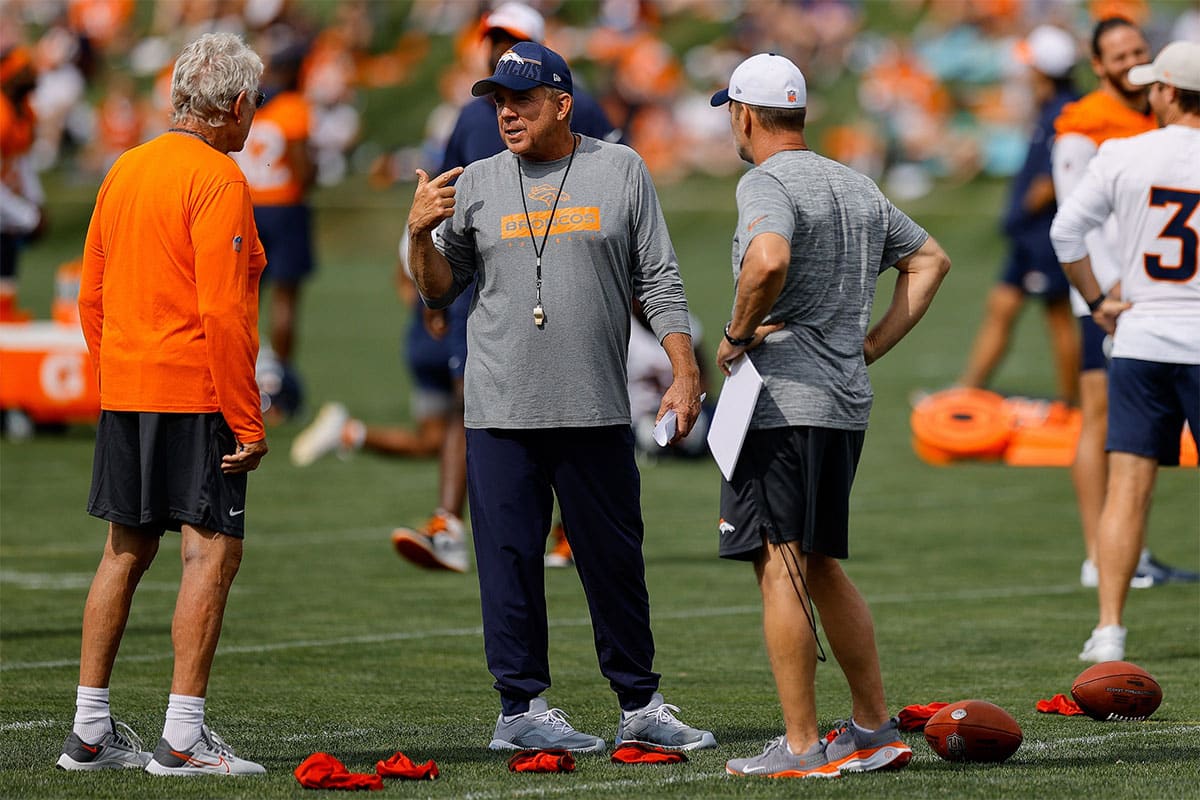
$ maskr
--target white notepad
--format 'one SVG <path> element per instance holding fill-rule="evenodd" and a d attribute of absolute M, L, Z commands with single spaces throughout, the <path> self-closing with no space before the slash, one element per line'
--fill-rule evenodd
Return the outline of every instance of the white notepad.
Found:
<path fill-rule="evenodd" d="M 731 480 L 756 404 L 763 382 L 761 377 L 748 356 L 743 356 L 734 362 L 724 383 L 707 437 L 710 450 L 726 480 Z"/>

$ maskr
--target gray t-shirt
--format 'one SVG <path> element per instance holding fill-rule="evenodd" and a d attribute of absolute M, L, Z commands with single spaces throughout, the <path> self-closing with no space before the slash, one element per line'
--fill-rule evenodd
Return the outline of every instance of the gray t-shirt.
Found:
<path fill-rule="evenodd" d="M 920 248 L 929 234 L 892 205 L 869 178 L 808 150 L 779 152 L 743 176 L 737 188 L 738 226 L 733 241 L 733 269 L 736 286 L 745 252 L 755 235 L 774 232 L 791 243 L 791 259 L 783 288 L 766 320 L 787 325 L 748 355 L 765 381 L 751 424 L 752 429 L 805 426 L 858 430 L 866 429 L 873 396 L 862 351 L 879 273 Z"/>
<path fill-rule="evenodd" d="M 476 280 L 468 321 L 465 379 L 465 420 L 467 427 L 522 429 L 630 424 L 626 363 L 632 297 L 638 297 L 658 340 L 673 332 L 689 333 L 688 309 L 676 258 L 651 178 L 641 158 L 630 148 L 582 136 L 568 173 L 568 158 L 543 163 L 521 160 L 508 151 L 470 164 L 458 179 L 455 212 L 439 229 L 439 248 L 451 264 L 455 282 L 449 294 L 428 303 L 441 308 Z M 530 227 L 539 249 L 553 208 L 554 217 L 542 256 L 542 301 L 547 319 L 543 329 L 534 326 L 536 258 Z"/>

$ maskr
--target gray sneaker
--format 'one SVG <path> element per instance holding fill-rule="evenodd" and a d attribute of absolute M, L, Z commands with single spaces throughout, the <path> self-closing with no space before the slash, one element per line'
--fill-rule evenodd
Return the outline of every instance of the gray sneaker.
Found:
<path fill-rule="evenodd" d="M 143 741 L 125 723 L 111 720 L 112 729 L 93 744 L 86 743 L 73 731 L 68 735 L 57 763 L 57 767 L 64 770 L 79 771 L 132 768 L 143 769 L 151 758 L 151 753 L 144 751 Z"/>
<path fill-rule="evenodd" d="M 912 759 L 912 751 L 900 738 L 897 718 L 893 717 L 876 731 L 863 732 L 851 720 L 836 722 L 831 733 L 835 737 L 827 743 L 826 752 L 829 763 L 841 771 L 862 772 L 885 769 L 890 770 L 903 768 Z"/>
<path fill-rule="evenodd" d="M 690 750 L 716 748 L 715 738 L 711 732 L 696 729 L 686 725 L 673 715 L 680 710 L 677 706 L 665 704 L 662 694 L 655 692 L 647 706 L 632 712 L 623 712 L 619 724 L 614 747 L 629 743 L 638 743 L 671 750 Z"/>
<path fill-rule="evenodd" d="M 561 709 L 549 708 L 545 699 L 539 697 L 531 700 L 529 710 L 525 713 L 507 721 L 502 714 L 498 718 L 489 748 L 493 750 L 560 749 L 576 752 L 603 752 L 607 746 L 603 739 L 577 731 L 567 721 L 566 715 Z"/>
<path fill-rule="evenodd" d="M 726 772 L 731 775 L 782 778 L 838 778 L 841 774 L 838 768 L 829 761 L 826 752 L 826 743 L 820 740 L 801 755 L 791 754 L 785 736 L 781 736 L 769 741 L 761 755 L 749 758 L 733 759 L 726 763 Z"/>
<path fill-rule="evenodd" d="M 218 735 L 206 725 L 202 725 L 200 738 L 187 750 L 176 750 L 164 738 L 160 739 L 152 757 L 145 769 L 148 773 L 161 776 L 187 776 L 210 775 L 232 776 L 265 774 L 266 770 L 262 765 L 237 757 L 231 747 Z"/>

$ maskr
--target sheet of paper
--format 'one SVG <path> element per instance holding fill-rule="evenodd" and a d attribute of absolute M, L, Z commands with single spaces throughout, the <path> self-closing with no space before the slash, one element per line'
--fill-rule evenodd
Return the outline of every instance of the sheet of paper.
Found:
<path fill-rule="evenodd" d="M 669 409 L 662 418 L 656 425 L 653 431 L 653 437 L 656 443 L 661 447 L 665 447 L 675 436 L 677 429 L 677 414 L 673 409 Z M 699 401 L 703 403 L 707 396 L 705 392 L 700 395 Z"/>
<path fill-rule="evenodd" d="M 707 437 L 710 450 L 726 480 L 731 480 L 763 381 L 747 355 L 736 361 L 724 383 Z"/>

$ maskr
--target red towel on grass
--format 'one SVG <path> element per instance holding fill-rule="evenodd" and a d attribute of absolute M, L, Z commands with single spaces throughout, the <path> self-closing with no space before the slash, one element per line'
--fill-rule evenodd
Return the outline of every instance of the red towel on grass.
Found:
<path fill-rule="evenodd" d="M 1085 713 L 1074 700 L 1068 698 L 1063 694 L 1059 693 L 1054 695 L 1050 700 L 1039 700 L 1036 704 L 1036 711 L 1044 713 L 1067 715 L 1080 715 Z"/>
<path fill-rule="evenodd" d="M 510 771 L 517 772 L 550 773 L 572 772 L 575 768 L 575 758 L 569 751 L 560 749 L 549 749 L 545 750 L 522 750 L 511 757 L 508 763 Z"/>
<path fill-rule="evenodd" d="M 907 706 L 898 713 L 898 724 L 899 730 L 908 732 L 923 730 L 926 722 L 939 710 L 946 707 L 949 703 L 936 701 L 925 705 L 915 704 Z"/>
<path fill-rule="evenodd" d="M 311 789 L 370 790 L 383 790 L 383 780 L 379 775 L 373 774 L 350 773 L 342 762 L 327 753 L 318 752 L 311 755 L 295 768 L 294 773 L 302 787 Z"/>
<path fill-rule="evenodd" d="M 437 778 L 440 772 L 434 760 L 429 760 L 423 764 L 416 764 L 402 752 L 398 751 L 385 761 L 376 762 L 376 772 L 379 776 L 387 778 L 397 778 L 415 780 L 432 780 Z"/>
<path fill-rule="evenodd" d="M 616 749 L 611 756 L 612 763 L 637 764 L 669 764 L 687 762 L 687 757 L 681 752 L 638 743 L 627 743 Z"/>

